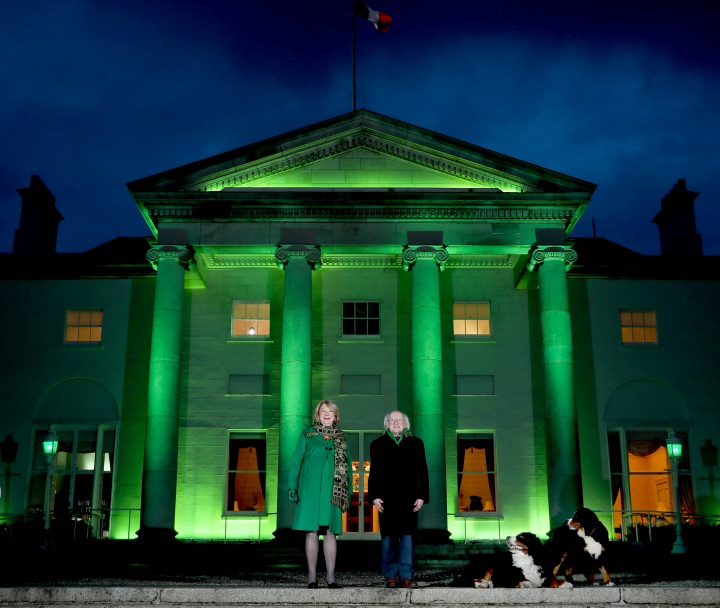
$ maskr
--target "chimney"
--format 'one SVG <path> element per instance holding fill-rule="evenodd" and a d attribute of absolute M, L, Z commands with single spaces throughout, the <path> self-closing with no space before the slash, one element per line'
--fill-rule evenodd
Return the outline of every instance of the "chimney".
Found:
<path fill-rule="evenodd" d="M 661 202 L 661 210 L 652 221 L 658 225 L 660 237 L 661 255 L 679 254 L 689 256 L 703 256 L 701 235 L 697 233 L 694 212 L 694 201 L 700 193 L 687 190 L 685 179 L 680 179 L 663 198 Z"/>
<path fill-rule="evenodd" d="M 29 188 L 17 189 L 22 198 L 22 204 L 19 228 L 15 232 L 13 248 L 13 255 L 42 255 L 55 253 L 58 227 L 58 223 L 64 219 L 55 206 L 55 198 L 38 176 L 32 175 Z"/>

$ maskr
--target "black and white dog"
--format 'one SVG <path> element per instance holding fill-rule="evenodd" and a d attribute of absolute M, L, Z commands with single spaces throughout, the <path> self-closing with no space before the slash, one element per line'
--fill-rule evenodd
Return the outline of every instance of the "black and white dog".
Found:
<path fill-rule="evenodd" d="M 592 584 L 599 585 L 595 578 L 595 571 L 599 569 L 603 578 L 603 584 L 607 586 L 614 586 L 607 568 L 607 550 L 609 543 L 609 537 L 607 529 L 599 520 L 592 510 L 585 508 L 581 508 L 564 524 L 552 531 L 548 546 L 550 551 L 553 567 L 553 575 L 563 574 L 566 582 L 573 582 L 573 572 L 584 574 Z"/>
<path fill-rule="evenodd" d="M 460 575 L 453 581 L 452 586 L 467 586 L 471 584 L 477 588 L 491 588 L 495 587 L 518 588 L 557 587 L 561 586 L 572 587 L 571 583 L 562 583 L 556 580 L 546 559 L 546 554 L 543 544 L 534 534 L 527 532 L 508 537 L 506 541 L 509 552 L 480 556 Z"/>

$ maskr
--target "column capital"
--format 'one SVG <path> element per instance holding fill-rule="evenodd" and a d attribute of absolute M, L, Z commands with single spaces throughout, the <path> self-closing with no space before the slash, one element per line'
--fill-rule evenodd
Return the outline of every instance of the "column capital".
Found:
<path fill-rule="evenodd" d="M 155 245 L 146 253 L 146 258 L 151 264 L 154 270 L 158 270 L 158 263 L 161 258 L 169 258 L 176 259 L 178 263 L 187 270 L 193 270 L 197 267 L 193 255 L 193 251 L 191 247 L 185 246 L 161 245 Z"/>
<path fill-rule="evenodd" d="M 317 270 L 322 265 L 321 256 L 321 252 L 319 248 L 312 245 L 308 246 L 304 245 L 279 245 L 275 253 L 278 268 L 283 270 L 291 258 L 304 257 L 311 266 L 313 270 Z"/>
<path fill-rule="evenodd" d="M 568 245 L 554 245 L 542 246 L 536 246 L 532 252 L 530 260 L 527 263 L 527 269 L 531 272 L 539 265 L 548 259 L 561 259 L 565 264 L 565 271 L 569 270 L 572 265 L 577 259 L 577 253 Z"/>
<path fill-rule="evenodd" d="M 440 271 L 444 271 L 445 265 L 449 258 L 447 250 L 443 247 L 437 247 L 425 245 L 419 246 L 407 246 L 404 250 L 402 255 L 403 269 L 409 271 L 412 265 L 419 259 L 425 259 L 429 258 L 434 260 L 437 264 Z"/>

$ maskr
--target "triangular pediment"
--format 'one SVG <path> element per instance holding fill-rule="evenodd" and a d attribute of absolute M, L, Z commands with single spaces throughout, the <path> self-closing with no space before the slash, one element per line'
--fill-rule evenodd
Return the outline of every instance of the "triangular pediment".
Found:
<path fill-rule="evenodd" d="M 360 188 L 425 189 L 429 188 L 488 189 L 509 193 L 548 193 L 593 192 L 595 185 L 449 137 L 365 110 L 364 109 L 297 130 L 128 184 L 131 193 L 169 192 L 216 192 L 239 188 Z"/>

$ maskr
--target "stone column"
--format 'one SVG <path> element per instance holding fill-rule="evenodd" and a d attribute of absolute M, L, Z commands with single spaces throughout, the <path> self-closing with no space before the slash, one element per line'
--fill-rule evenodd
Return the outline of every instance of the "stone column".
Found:
<path fill-rule="evenodd" d="M 142 484 L 140 529 L 138 534 L 142 540 L 166 540 L 174 538 L 177 473 L 180 370 L 182 319 L 185 269 L 193 269 L 195 265 L 190 248 L 179 246 L 155 246 L 148 252 L 147 257 L 157 272 L 150 359 L 148 404 Z"/>
<path fill-rule="evenodd" d="M 282 335 L 281 372 L 280 423 L 277 522 L 277 534 L 292 528 L 294 512 L 294 506 L 288 498 L 288 473 L 296 445 L 309 417 L 311 405 L 311 370 L 312 272 L 321 265 L 321 252 L 317 247 L 300 245 L 280 246 L 275 254 L 279 268 L 284 270 L 283 328 Z"/>
<path fill-rule="evenodd" d="M 441 536 L 447 536 L 447 509 L 445 459 L 445 436 L 442 383 L 442 356 L 439 272 L 443 270 L 449 255 L 443 247 L 423 246 L 407 247 L 403 253 L 403 269 L 412 271 L 412 384 L 413 406 L 411 431 L 424 442 L 429 472 L 430 492 L 430 503 L 420 511 L 419 528 L 426 530 L 424 536 L 428 537 L 429 530 L 445 532 Z"/>
<path fill-rule="evenodd" d="M 533 251 L 528 267 L 531 272 L 537 265 L 539 274 L 539 295 L 546 405 L 545 413 L 548 495 L 551 528 L 555 528 L 582 506 L 582 497 L 580 463 L 573 369 L 573 357 L 571 323 L 569 311 L 566 272 L 577 258 L 576 252 L 566 245 L 540 246 Z"/>

